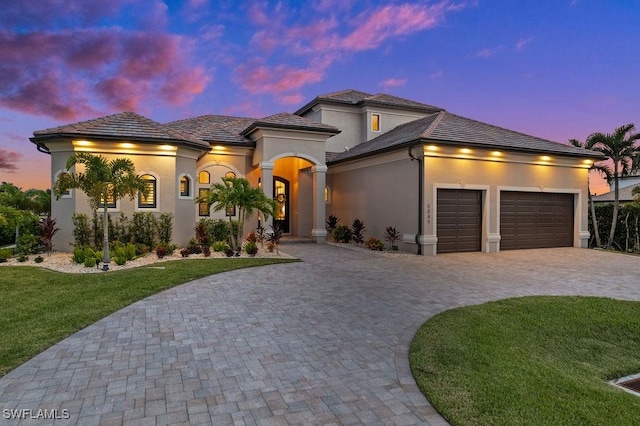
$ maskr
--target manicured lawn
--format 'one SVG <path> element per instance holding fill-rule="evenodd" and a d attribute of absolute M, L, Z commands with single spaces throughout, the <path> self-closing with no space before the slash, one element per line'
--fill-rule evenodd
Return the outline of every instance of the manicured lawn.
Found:
<path fill-rule="evenodd" d="M 517 298 L 447 311 L 428 320 L 415 336 L 410 349 L 410 360 L 414 376 L 420 388 L 437 410 L 453 425 L 498 425 L 521 424 L 552 425 L 639 424 L 640 398 L 612 387 L 605 381 L 640 372 L 640 303 L 592 297 L 549 297 Z"/>
<path fill-rule="evenodd" d="M 251 259 L 212 259 L 172 261 L 159 264 L 165 269 L 154 269 L 146 267 L 99 274 L 66 274 L 35 267 L 1 267 L 0 272 L 0 377 L 65 337 L 134 302 L 161 291 L 189 281 L 209 275 L 236 269 L 280 263 L 291 262 L 291 259 L 255 258 Z"/>

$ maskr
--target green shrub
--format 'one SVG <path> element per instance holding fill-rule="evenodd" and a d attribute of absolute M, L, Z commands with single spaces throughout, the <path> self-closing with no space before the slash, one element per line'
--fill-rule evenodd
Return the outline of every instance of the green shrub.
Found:
<path fill-rule="evenodd" d="M 195 234 L 195 240 L 202 250 L 205 247 L 210 246 L 212 242 L 211 229 L 210 222 L 211 224 L 211 219 L 201 219 L 194 228 Z"/>
<path fill-rule="evenodd" d="M 121 256 L 117 255 L 114 257 L 114 261 L 117 265 L 121 266 L 126 264 L 127 260 L 125 256 Z"/>
<path fill-rule="evenodd" d="M 3 263 L 13 256 L 13 251 L 10 249 L 0 249 L 0 263 Z"/>
<path fill-rule="evenodd" d="M 229 244 L 225 241 L 218 241 L 214 242 L 212 247 L 215 252 L 224 252 L 227 250 L 226 249 L 230 247 Z"/>
<path fill-rule="evenodd" d="M 21 263 L 25 262 L 30 258 L 24 254 L 20 254 L 17 258 L 17 261 Z"/>
<path fill-rule="evenodd" d="M 173 215 L 170 213 L 162 213 L 159 217 L 157 221 L 157 232 L 159 241 L 163 244 L 169 244 L 171 240 L 172 235 L 173 223 Z"/>
<path fill-rule="evenodd" d="M 84 260 L 85 262 L 87 258 L 98 258 L 95 251 L 90 247 L 85 247 L 84 250 Z"/>
<path fill-rule="evenodd" d="M 127 243 L 126 247 L 125 245 L 126 259 L 129 260 L 133 260 L 136 256 L 136 245 L 132 243 Z"/>
<path fill-rule="evenodd" d="M 142 244 L 149 248 L 154 246 L 157 224 L 157 220 L 153 214 L 149 212 L 137 212 L 133 214 L 133 222 L 131 231 L 133 242 L 137 244 Z"/>
<path fill-rule="evenodd" d="M 258 247 L 256 243 L 257 242 L 250 241 L 246 243 L 244 249 L 247 254 L 251 256 L 255 256 L 256 255 L 258 251 Z"/>
<path fill-rule="evenodd" d="M 24 234 L 19 236 L 16 244 L 16 248 L 17 252 L 25 255 L 38 253 L 40 246 L 40 238 L 34 235 L 30 234 Z"/>
<path fill-rule="evenodd" d="M 94 257 L 87 257 L 86 259 L 85 257 L 84 266 L 87 267 L 94 267 L 96 266 L 96 262 L 98 259 Z"/>
<path fill-rule="evenodd" d="M 228 221 L 222 219 L 218 219 L 211 222 L 210 226 L 211 236 L 214 241 L 224 241 L 228 240 L 230 233 L 230 225 Z"/>
<path fill-rule="evenodd" d="M 177 247 L 173 244 L 168 244 L 160 243 L 155 247 L 155 251 L 158 258 L 162 258 L 173 253 Z"/>
<path fill-rule="evenodd" d="M 73 226 L 74 224 L 73 234 L 75 242 L 75 247 L 82 246 L 86 246 L 90 245 L 92 235 L 88 220 L 88 215 L 81 213 L 73 213 Z"/>
<path fill-rule="evenodd" d="M 113 223 L 113 230 L 110 234 L 110 240 L 116 241 L 124 243 L 128 243 L 131 241 L 131 237 L 129 220 L 126 215 L 122 211 Z"/>
<path fill-rule="evenodd" d="M 76 246 L 73 251 L 72 256 L 72 261 L 76 263 L 84 263 L 85 257 L 85 247 L 80 246 Z"/>
<path fill-rule="evenodd" d="M 189 251 L 187 248 L 184 248 L 180 250 L 180 253 L 183 258 L 189 257 L 190 252 Z"/>
<path fill-rule="evenodd" d="M 38 257 L 34 258 L 34 262 L 37 263 L 42 263 L 44 260 L 45 259 L 41 256 L 36 256 Z"/>
<path fill-rule="evenodd" d="M 352 235 L 351 229 L 345 225 L 337 225 L 332 234 L 333 239 L 337 242 L 342 243 L 347 243 L 351 241 Z"/>
<path fill-rule="evenodd" d="M 188 243 L 186 248 L 189 252 L 191 254 L 198 254 L 202 253 L 202 247 L 196 242 L 195 238 L 191 238 Z"/>
<path fill-rule="evenodd" d="M 371 238 L 370 238 L 365 242 L 365 246 L 369 249 L 375 251 L 383 251 L 384 245 L 381 240 L 373 237 Z"/>

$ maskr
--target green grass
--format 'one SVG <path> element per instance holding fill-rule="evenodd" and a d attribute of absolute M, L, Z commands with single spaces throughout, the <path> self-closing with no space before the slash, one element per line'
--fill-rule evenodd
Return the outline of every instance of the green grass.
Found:
<path fill-rule="evenodd" d="M 453 425 L 509 425 L 513 424 L 566 425 L 639 424 L 640 398 L 612 387 L 605 381 L 640 372 L 640 303 L 592 297 L 550 297 L 517 298 L 446 311 L 427 321 L 416 334 L 410 348 L 410 360 L 413 373 L 420 388 L 437 410 Z"/>
<path fill-rule="evenodd" d="M 250 258 L 246 259 L 212 259 L 171 261 L 160 264 L 165 269 L 155 269 L 144 267 L 106 273 L 86 274 L 70 274 L 55 272 L 36 267 L 3 267 L 0 271 L 0 377 L 32 357 L 71 334 L 122 308 L 148 296 L 189 281 L 206 276 L 230 270 L 293 261 L 289 259 Z"/>

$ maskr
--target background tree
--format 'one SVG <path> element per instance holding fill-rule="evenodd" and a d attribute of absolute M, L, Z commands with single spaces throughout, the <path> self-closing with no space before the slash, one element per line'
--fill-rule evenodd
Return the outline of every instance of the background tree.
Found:
<path fill-rule="evenodd" d="M 2 182 L 0 185 L 0 245 L 8 244 L 16 242 L 21 233 L 32 234 L 38 233 L 38 214 L 48 213 L 43 210 L 43 206 L 33 201 L 31 195 L 41 197 L 46 191 L 31 189 L 25 192 L 20 188 L 10 183 Z"/>
<path fill-rule="evenodd" d="M 598 223 L 596 215 L 596 212 L 590 187 L 590 178 L 588 178 L 588 198 L 591 216 L 594 229 L 596 244 L 598 248 L 602 247 L 599 231 Z M 609 167 L 603 162 L 594 162 L 589 170 L 593 170 L 599 173 L 606 179 L 608 184 L 611 185 L 612 179 L 612 173 Z M 573 146 L 586 149 L 592 150 L 593 148 L 592 144 L 588 141 L 584 143 L 576 139 L 570 139 L 569 141 Z"/>
<path fill-rule="evenodd" d="M 109 252 L 108 205 L 110 200 L 118 200 L 126 196 L 133 200 L 138 192 L 147 195 L 147 190 L 144 179 L 135 173 L 135 166 L 131 160 L 120 158 L 109 160 L 101 156 L 87 153 L 76 153 L 70 156 L 66 164 L 67 172 L 60 175 L 53 188 L 54 195 L 58 198 L 69 189 L 79 189 L 87 195 L 89 204 L 93 210 L 103 207 L 103 224 L 104 228 L 103 249 L 103 256 L 104 270 L 108 270 L 110 259 Z M 75 172 L 71 170 L 78 164 L 85 166 L 83 172 Z"/>
<path fill-rule="evenodd" d="M 232 248 L 237 252 L 241 247 L 241 243 L 244 232 L 244 226 L 246 218 L 251 216 L 256 209 L 263 214 L 266 220 L 269 216 L 272 216 L 275 208 L 275 202 L 264 194 L 261 189 L 252 187 L 246 178 L 222 178 L 222 183 L 216 183 L 212 184 L 209 190 L 195 200 L 196 203 L 205 202 L 209 208 L 213 205 L 214 211 L 219 211 L 226 210 L 235 206 L 238 210 L 238 221 L 237 234 L 233 236 L 233 228 L 231 215 L 229 216 L 230 226 L 230 233 Z"/>
<path fill-rule="evenodd" d="M 614 195 L 613 214 L 610 232 L 606 248 L 611 248 L 615 236 L 615 232 L 619 207 L 619 177 L 629 175 L 639 163 L 638 157 L 640 151 L 635 142 L 640 139 L 640 134 L 634 132 L 635 128 L 635 124 L 626 124 L 616 129 L 612 134 L 594 133 L 588 137 L 586 144 L 596 151 L 602 152 L 612 163 L 613 170 L 612 174 L 614 190 Z"/>

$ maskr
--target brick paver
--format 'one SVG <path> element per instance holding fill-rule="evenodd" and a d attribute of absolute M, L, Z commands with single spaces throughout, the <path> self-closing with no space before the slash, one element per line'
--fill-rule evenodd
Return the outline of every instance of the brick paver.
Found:
<path fill-rule="evenodd" d="M 204 278 L 142 300 L 69 337 L 0 379 L 0 416 L 11 409 L 68 411 L 69 419 L 13 421 L 0 417 L 1 424 L 160 425 L 257 424 L 261 425 L 322 424 L 446 424 L 417 389 L 410 372 L 407 355 L 410 340 L 421 323 L 441 310 L 508 297 L 540 294 L 597 295 L 640 300 L 640 258 L 597 251 L 574 249 L 525 250 L 488 254 L 477 253 L 440 255 L 436 257 L 392 256 L 327 245 L 296 244 L 285 247 L 288 252 L 301 258 L 303 262 L 234 271 Z"/>

